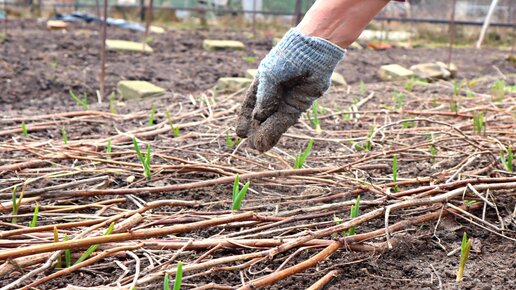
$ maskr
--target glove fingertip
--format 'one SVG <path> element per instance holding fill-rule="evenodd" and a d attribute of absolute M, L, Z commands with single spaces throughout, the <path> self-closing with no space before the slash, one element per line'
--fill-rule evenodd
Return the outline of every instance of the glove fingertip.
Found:
<path fill-rule="evenodd" d="M 278 143 L 282 136 L 290 127 L 296 123 L 298 119 L 300 114 L 290 114 L 282 112 L 277 112 L 266 120 L 266 122 L 262 123 L 259 127 L 254 133 L 253 143 L 255 149 L 263 153 L 270 150 Z"/>

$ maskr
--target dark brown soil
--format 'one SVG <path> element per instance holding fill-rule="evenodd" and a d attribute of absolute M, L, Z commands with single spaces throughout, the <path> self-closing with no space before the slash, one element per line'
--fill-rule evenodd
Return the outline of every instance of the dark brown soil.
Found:
<path fill-rule="evenodd" d="M 274 285 L 269 289 L 304 289 L 333 269 L 343 270 L 325 289 L 516 289 L 516 243 L 463 221 L 452 218 L 448 227 L 442 226 L 434 233 L 435 221 L 421 226 L 410 228 L 396 237 L 403 241 L 397 248 L 383 253 L 359 253 L 342 250 L 318 266 Z M 9 39 L 1 45 L 7 50 L 0 55 L 0 110 L 8 118 L 82 110 L 68 95 L 69 90 L 88 94 L 91 104 L 95 101 L 95 92 L 98 88 L 99 52 L 98 36 L 94 25 L 73 25 L 67 32 L 46 30 L 45 25 L 29 21 L 11 24 Z M 159 113 L 178 104 L 182 106 L 183 113 L 196 108 L 190 106 L 188 95 L 198 95 L 213 87 L 220 76 L 244 76 L 246 69 L 257 67 L 257 63 L 246 62 L 242 57 L 251 56 L 261 59 L 271 47 L 271 39 L 249 40 L 239 32 L 205 31 L 169 31 L 163 35 L 155 35 L 152 44 L 155 54 L 137 54 L 109 52 L 106 81 L 108 91 L 113 91 L 118 81 L 124 79 L 148 80 L 166 89 L 170 93 L 159 99 L 129 102 L 117 108 L 121 113 L 147 111 L 156 103 Z M 385 51 L 349 50 L 347 58 L 338 68 L 356 92 L 359 80 L 366 82 L 368 92 L 373 91 L 378 96 L 361 110 L 384 110 L 393 108 L 392 92 L 403 91 L 403 83 L 377 83 L 376 71 L 382 64 L 397 63 L 406 66 L 418 63 L 447 59 L 447 49 L 416 49 L 395 48 Z M 233 150 L 224 146 L 224 131 L 203 124 L 196 127 L 181 129 L 181 136 L 194 132 L 205 134 L 204 139 L 194 137 L 177 140 L 166 134 L 156 136 L 153 146 L 177 145 L 172 156 L 197 161 L 201 155 L 220 165 L 227 165 Z M 514 86 L 516 68 L 506 61 L 507 52 L 493 49 L 454 49 L 454 62 L 459 68 L 458 78 L 471 79 L 490 76 L 489 80 L 479 82 L 479 91 L 485 93 L 492 82 L 501 73 L 509 76 L 506 82 Z M 123 272 L 113 261 L 119 260 L 134 273 L 134 262 L 126 256 L 105 259 L 99 263 L 48 283 L 37 289 L 60 289 L 69 284 L 93 287 L 110 283 Z M 128 120 L 87 119 L 66 125 L 70 140 L 85 140 L 108 136 L 145 126 L 147 114 Z M 231 185 L 221 185 L 199 189 L 156 194 L 140 194 L 140 198 L 149 201 L 165 198 L 204 201 L 199 210 L 225 210 Z M 437 176 L 444 170 L 457 166 L 471 147 L 454 149 L 459 156 L 435 168 L 427 159 L 408 158 L 399 162 L 403 177 Z M 407 94 L 406 110 L 424 110 L 430 108 L 434 96 L 447 102 L 452 89 L 443 85 L 418 86 Z M 329 130 L 319 137 L 330 138 L 339 131 L 337 138 L 364 136 L 370 131 L 368 124 L 357 123 L 330 116 L 322 120 L 322 126 Z M 337 142 L 323 141 L 315 143 L 311 161 L 313 166 L 338 165 L 349 161 L 335 157 L 349 152 Z M 467 264 L 464 283 L 455 283 L 459 256 L 447 254 L 458 247 L 464 230 L 474 237 L 476 244 Z M 201 46 L 204 38 L 226 38 L 243 40 L 248 46 L 245 52 L 224 52 L 206 53 Z M 228 285 L 239 285 L 241 278 L 238 271 L 208 274 L 185 282 L 186 289 L 212 282 Z M 212 179 L 219 175 L 211 173 L 167 174 L 145 185 L 154 186 Z M 333 89 L 320 101 L 328 110 L 346 109 L 358 94 Z M 254 187 L 259 191 L 281 193 L 281 198 L 298 198 L 310 183 L 294 186 L 280 184 Z M 284 165 L 271 156 L 260 155 L 255 165 L 233 160 L 236 167 L 257 171 L 269 168 L 283 169 Z M 261 206 L 272 213 L 275 209 L 274 195 L 261 196 L 253 192 L 246 201 L 248 206 Z M 282 138 L 278 147 L 294 155 L 306 146 L 306 140 L 298 138 Z M 20 160 L 29 153 L 23 150 L 1 149 L 0 165 Z M 60 128 L 51 128 L 30 133 L 33 140 L 60 140 Z M 514 211 L 514 192 L 507 192 L 498 200 L 503 217 Z M 262 270 L 266 273 L 277 268 L 291 252 L 251 269 L 256 273 Z M 109 38 L 141 40 L 142 34 L 109 28 Z M 370 178 L 383 182 L 390 171 L 377 169 L 366 172 Z M 383 219 L 377 219 L 356 229 L 365 232 L 383 227 Z M 236 119 L 233 114 L 218 120 L 221 128 L 233 127 Z M 219 228 L 188 234 L 193 238 L 211 237 Z M 306 250 L 288 265 L 298 263 L 315 254 L 316 250 Z M 127 187 L 126 176 L 114 176 L 114 187 Z M 470 164 L 469 170 L 485 167 L 491 161 L 482 159 Z M 19 177 L 16 173 L 0 173 L 2 183 Z M 57 181 L 70 182 L 65 178 L 37 183 L 41 187 L 56 185 Z M 323 187 L 321 195 L 343 189 L 336 185 Z M 299 122 L 289 133 L 297 135 L 307 130 Z M 14 273 L 0 283 L 2 287 L 20 277 L 19 273 Z M 109 112 L 108 104 L 92 104 L 94 110 Z M 135 156 L 121 155 L 119 161 L 138 162 Z M 217 253 L 215 257 L 246 252 L 225 250 Z M 383 114 L 375 114 L 368 118 L 383 124 Z M 238 94 L 226 107 L 243 101 L 243 96 Z M 67 167 L 71 166 L 72 160 L 58 160 L 57 164 Z M 199 116 L 186 117 L 181 123 L 199 121 Z M 8 129 L 17 128 L 19 123 L 0 123 Z M 170 164 L 169 160 L 154 158 L 154 164 Z M 132 202 L 117 205 L 125 209 L 136 208 Z M 9 141 L 15 134 L 0 135 L 0 141 Z M 499 218 L 490 210 L 487 219 L 496 222 Z M 162 289 L 160 283 L 137 289 Z M 299 209 L 307 204 L 288 205 L 284 209 Z M 514 222 L 506 233 L 514 238 Z M 378 159 L 377 163 L 390 165 L 390 160 Z M 165 121 L 163 114 L 157 114 L 157 122 Z M 162 208 L 161 212 L 174 212 L 178 209 Z M 449 118 L 449 122 L 461 123 L 462 119 Z M 143 257 L 141 269 L 150 265 Z M 457 143 L 449 142 L 441 146 L 453 147 Z M 131 145 L 116 148 L 126 152 Z M 91 197 L 83 202 L 91 202 L 97 198 Z M 94 213 L 90 208 L 80 213 Z M 56 221 L 42 219 L 42 224 Z M 368 200 L 370 192 L 362 197 Z M 393 221 L 399 220 L 400 216 L 394 216 Z M 322 218 L 313 222 L 328 221 Z M 137 182 L 145 184 L 143 178 Z"/>
<path fill-rule="evenodd" d="M 76 104 L 68 95 L 69 90 L 73 90 L 77 93 L 86 93 L 92 102 L 96 100 L 96 93 L 98 89 L 99 55 L 100 44 L 96 25 L 72 24 L 68 31 L 48 31 L 44 23 L 25 21 L 10 23 L 9 37 L 2 45 L 4 50 L 0 57 L 0 88 L 2 92 L 0 103 L 0 110 L 6 113 L 10 109 L 64 107 Z M 141 54 L 108 52 L 107 60 L 106 89 L 108 93 L 115 90 L 117 82 L 121 80 L 147 80 L 174 93 L 195 95 L 207 89 L 213 88 L 219 77 L 245 76 L 246 69 L 257 67 L 259 60 L 264 57 L 272 45 L 272 39 L 251 40 L 240 32 L 206 31 L 190 31 L 174 30 L 162 35 L 154 35 L 151 45 L 156 52 L 152 54 Z M 367 83 L 379 81 L 376 74 L 381 65 L 395 63 L 408 67 L 414 64 L 448 59 L 448 50 L 444 48 L 433 49 L 421 48 L 416 49 L 395 48 L 384 51 L 362 50 L 350 49 L 345 59 L 336 70 L 343 75 L 350 85 L 362 81 Z M 454 50 L 453 61 L 459 68 L 458 78 L 472 79 L 484 75 L 498 75 L 500 71 L 504 73 L 516 72 L 516 68 L 506 60 L 508 52 L 492 49 L 477 50 L 460 48 Z M 234 39 L 246 42 L 246 52 L 227 52 L 207 53 L 202 48 L 202 41 L 207 38 L 216 39 Z M 108 28 L 108 38 L 141 41 L 144 34 L 113 28 Z M 250 63 L 244 60 L 247 55 L 256 58 L 256 63 Z"/>

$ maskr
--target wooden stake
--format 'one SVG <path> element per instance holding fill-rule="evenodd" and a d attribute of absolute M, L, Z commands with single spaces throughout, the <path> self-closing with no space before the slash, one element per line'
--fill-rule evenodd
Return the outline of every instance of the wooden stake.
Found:
<path fill-rule="evenodd" d="M 492 16 L 496 7 L 498 3 L 498 0 L 493 0 L 491 4 L 485 19 L 479 38 L 476 44 L 476 48 L 479 49 L 480 49 L 486 33 L 491 21 Z"/>
<path fill-rule="evenodd" d="M 106 46 L 105 48 L 107 29 L 107 22 L 108 0 L 104 0 L 104 11 L 103 20 L 101 24 L 101 58 L 100 79 L 100 94 L 99 101 L 101 102 L 105 95 L 105 76 L 106 54 Z"/>
<path fill-rule="evenodd" d="M 451 67 L 453 52 L 453 48 L 455 41 L 456 36 L 455 27 L 455 22 L 456 4 L 456 0 L 453 0 L 452 5 L 453 5 L 452 10 L 451 17 L 449 25 L 449 44 L 448 63 L 448 68 L 452 68 Z"/>

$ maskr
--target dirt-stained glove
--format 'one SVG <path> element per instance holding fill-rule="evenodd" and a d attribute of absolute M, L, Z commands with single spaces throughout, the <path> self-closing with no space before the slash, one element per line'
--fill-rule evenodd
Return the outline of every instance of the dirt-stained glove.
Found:
<path fill-rule="evenodd" d="M 314 100 L 322 96 L 331 84 L 331 76 L 336 66 L 344 56 L 345 51 L 332 43 L 323 39 L 304 35 L 294 28 L 289 31 L 260 64 L 257 75 L 252 85 L 248 90 L 245 99 L 238 117 L 236 133 L 242 138 L 249 138 L 249 144 L 262 153 L 272 148 L 289 128 L 297 122 L 302 113 L 309 109 Z"/>

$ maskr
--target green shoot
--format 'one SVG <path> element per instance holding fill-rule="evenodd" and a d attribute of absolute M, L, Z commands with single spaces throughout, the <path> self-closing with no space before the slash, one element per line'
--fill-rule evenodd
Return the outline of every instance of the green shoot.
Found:
<path fill-rule="evenodd" d="M 35 228 L 37 226 L 37 222 L 39 213 L 39 203 L 36 203 L 35 209 L 34 210 L 33 217 L 30 223 L 29 222 L 29 227 L 31 228 Z"/>
<path fill-rule="evenodd" d="M 155 104 L 152 104 L 151 112 L 148 120 L 148 126 L 153 126 L 155 122 L 155 118 L 156 108 Z"/>
<path fill-rule="evenodd" d="M 392 176 L 393 175 L 392 181 L 395 183 L 397 182 L 398 173 L 398 169 L 397 156 L 398 155 L 394 154 L 393 159 L 392 168 L 393 172 Z M 395 192 L 399 191 L 399 189 L 397 185 L 395 185 L 393 189 L 394 189 Z"/>
<path fill-rule="evenodd" d="M 468 259 L 471 246 L 472 240 L 467 238 L 467 234 L 464 232 L 462 241 L 461 246 L 460 259 L 459 268 L 457 273 L 456 280 L 458 282 L 462 282 L 463 278 L 465 265 Z"/>
<path fill-rule="evenodd" d="M 248 181 L 240 190 L 239 181 L 240 178 L 238 174 L 235 177 L 232 195 L 232 210 L 240 210 L 241 208 L 241 204 L 246 195 L 247 192 L 250 185 L 250 181 Z"/>
<path fill-rule="evenodd" d="M 165 113 L 167 119 L 170 127 L 171 127 L 174 137 L 179 137 L 179 127 L 174 125 L 172 119 L 172 118 L 169 111 L 167 110 Z"/>
<path fill-rule="evenodd" d="M 407 80 L 404 85 L 404 89 L 411 92 L 411 90 L 412 92 L 416 83 L 416 80 L 413 78 L 411 78 Z"/>
<path fill-rule="evenodd" d="M 477 202 L 474 200 L 466 200 L 465 199 L 464 204 L 468 206 L 475 204 Z"/>
<path fill-rule="evenodd" d="M 485 133 L 486 127 L 485 129 L 486 125 L 485 116 L 483 112 L 479 113 L 475 113 L 473 117 L 473 128 L 474 132 L 480 135 L 480 134 Z"/>
<path fill-rule="evenodd" d="M 66 268 L 72 267 L 71 266 L 71 253 L 70 249 L 65 249 L 65 264 Z M 63 241 L 68 241 L 69 239 L 67 233 L 66 235 L 65 233 Z"/>
<path fill-rule="evenodd" d="M 152 36 L 148 36 L 144 38 L 144 43 L 151 44 L 153 43 L 154 39 Z"/>
<path fill-rule="evenodd" d="M 107 142 L 106 151 L 107 155 L 108 153 L 108 157 L 109 159 L 112 151 L 112 148 L 111 139 L 109 138 Z"/>
<path fill-rule="evenodd" d="M 16 215 L 18 214 L 19 204 L 20 206 L 22 196 L 20 194 L 20 197 L 17 201 L 16 190 L 17 192 L 17 187 L 16 184 L 13 188 L 12 197 L 12 214 L 13 216 L 11 220 L 11 223 L 16 224 L 17 222 L 17 220 Z"/>
<path fill-rule="evenodd" d="M 312 126 L 315 127 L 317 134 L 320 134 L 322 131 L 320 124 L 320 122 L 318 117 L 319 111 L 319 107 L 318 102 L 317 100 L 313 102 L 311 111 L 313 115 L 313 119 L 312 116 L 311 118 L 310 111 L 307 112 L 307 115 Z"/>
<path fill-rule="evenodd" d="M 87 96 L 85 92 L 84 97 L 82 101 L 77 95 L 76 97 L 75 93 L 71 90 L 70 89 L 69 94 L 74 101 L 79 105 L 83 107 L 85 110 L 89 110 L 89 109 L 88 101 Z"/>
<path fill-rule="evenodd" d="M 167 273 L 165 273 L 164 280 L 164 285 L 163 289 L 166 290 L 170 290 L 170 285 L 169 274 Z"/>
<path fill-rule="evenodd" d="M 450 111 L 456 113 L 459 111 L 460 105 L 459 101 L 457 99 L 453 98 L 451 99 L 450 100 Z"/>
<path fill-rule="evenodd" d="M 226 144 L 229 148 L 233 148 L 239 144 L 240 144 L 241 140 L 239 137 L 237 137 L 233 140 L 229 134 L 229 131 L 226 131 L 226 135 L 225 140 L 226 140 Z"/>
<path fill-rule="evenodd" d="M 514 168 L 513 167 L 514 154 L 513 153 L 512 147 L 513 146 L 509 145 L 507 151 L 507 157 L 505 157 L 505 153 L 502 149 L 500 153 L 501 160 L 504 166 L 507 171 L 512 173 Z"/>
<path fill-rule="evenodd" d="M 356 106 L 359 102 L 360 100 L 358 96 L 353 96 L 352 99 L 352 105 Z"/>
<path fill-rule="evenodd" d="M 333 220 L 336 225 L 338 225 L 342 224 L 343 220 L 343 219 L 338 216 L 335 213 L 333 216 Z"/>
<path fill-rule="evenodd" d="M 402 128 L 406 129 L 409 128 L 415 127 L 415 122 L 413 121 L 404 121 L 402 124 Z"/>
<path fill-rule="evenodd" d="M 430 152 L 432 157 L 431 159 L 432 163 L 436 163 L 435 162 L 438 151 L 437 147 L 434 145 L 432 145 L 430 149 Z"/>
<path fill-rule="evenodd" d="M 144 157 L 137 142 L 136 137 L 133 137 L 133 144 L 136 152 L 139 159 L 142 164 L 146 178 L 149 180 L 151 179 L 151 169 L 150 164 L 151 154 L 150 149 L 151 151 L 150 145 L 147 145 L 147 149 L 146 156 Z"/>
<path fill-rule="evenodd" d="M 397 110 L 402 109 L 405 103 L 406 97 L 403 93 L 399 92 L 392 94 L 392 97 L 396 104 L 395 107 Z"/>
<path fill-rule="evenodd" d="M 457 80 L 453 80 L 453 96 L 459 96 L 461 90 L 464 85 L 464 82 L 460 82 L 460 84 Z"/>
<path fill-rule="evenodd" d="M 370 151 L 372 150 L 372 146 L 371 137 L 375 129 L 374 127 L 371 127 L 370 131 L 367 136 L 366 138 L 366 142 L 364 145 L 356 144 L 355 147 L 357 150 L 366 151 Z"/>
<path fill-rule="evenodd" d="M 53 231 L 54 243 L 60 242 L 59 241 L 58 229 L 55 225 Z M 59 255 L 58 255 L 56 263 L 56 269 L 58 269 L 62 268 L 62 258 L 61 254 Z"/>
<path fill-rule="evenodd" d="M 115 93 L 114 92 L 110 94 L 109 99 L 109 104 L 110 112 L 113 114 L 118 114 L 116 107 Z"/>
<path fill-rule="evenodd" d="M 350 218 L 353 219 L 358 217 L 359 216 L 360 200 L 360 195 L 356 198 L 355 203 L 356 204 L 351 206 L 350 214 Z M 356 231 L 356 229 L 353 225 L 348 231 L 348 236 L 350 236 L 355 235 Z"/>
<path fill-rule="evenodd" d="M 180 290 L 181 288 L 182 281 L 183 275 L 183 265 L 181 261 L 179 261 L 177 267 L 175 280 L 173 290 Z"/>
<path fill-rule="evenodd" d="M 27 128 L 25 122 L 26 121 L 22 121 L 21 130 L 22 128 L 22 133 L 23 137 L 27 138 L 28 136 Z"/>
<path fill-rule="evenodd" d="M 496 80 L 491 87 L 491 92 L 493 100 L 497 102 L 501 102 L 504 100 L 505 94 L 506 88 L 505 90 L 506 85 L 504 81 L 502 80 Z"/>
<path fill-rule="evenodd" d="M 334 213 L 333 218 L 333 222 L 334 220 L 335 225 L 339 225 L 342 224 L 343 220 L 342 218 L 338 216 Z M 347 234 L 344 232 L 342 232 L 342 235 L 344 236 Z"/>
<path fill-rule="evenodd" d="M 64 145 L 65 143 L 65 146 L 68 142 L 68 136 L 65 128 L 63 127 L 62 126 L 61 133 Z"/>
<path fill-rule="evenodd" d="M 256 57 L 250 56 L 245 56 L 241 58 L 246 62 L 251 63 L 256 63 L 257 59 L 256 61 Z"/>
<path fill-rule="evenodd" d="M 344 111 L 341 115 L 342 119 L 347 120 L 351 120 L 352 118 L 352 110 L 353 109 L 349 108 L 347 113 L 344 113 Z"/>
<path fill-rule="evenodd" d="M 80 263 L 87 259 L 88 257 L 101 245 L 97 244 L 89 247 L 74 264 L 75 265 Z M 109 226 L 107 230 L 105 231 L 104 236 L 110 235 L 112 232 L 114 228 L 115 223 L 113 221 Z"/>
<path fill-rule="evenodd" d="M 434 107 L 434 108 L 438 106 L 438 99 L 436 95 L 432 95 L 432 107 Z"/>
<path fill-rule="evenodd" d="M 513 86 L 507 86 L 505 87 L 505 91 L 509 93 L 516 93 L 516 85 L 511 85 Z"/>
<path fill-rule="evenodd" d="M 303 166 L 307 158 L 311 151 L 313 144 L 313 139 L 310 139 L 307 146 L 303 152 L 298 154 L 295 158 L 294 169 L 301 169 Z"/>
<path fill-rule="evenodd" d="M 359 84 L 359 94 L 363 96 L 366 94 L 366 88 L 365 83 L 361 80 Z"/>
<path fill-rule="evenodd" d="M 58 62 L 55 60 L 53 60 L 49 62 L 50 67 L 55 70 L 58 66 Z"/>

